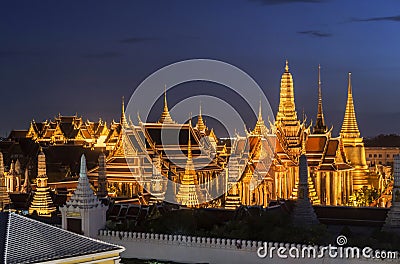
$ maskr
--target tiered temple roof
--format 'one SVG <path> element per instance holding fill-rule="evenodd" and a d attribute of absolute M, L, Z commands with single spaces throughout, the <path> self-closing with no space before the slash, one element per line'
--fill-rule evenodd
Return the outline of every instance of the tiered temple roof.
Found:
<path fill-rule="evenodd" d="M 92 147 L 97 144 L 103 143 L 98 141 L 103 141 L 108 133 L 107 123 L 100 119 L 98 122 L 92 122 L 88 120 L 85 123 L 82 118 L 76 115 L 70 116 L 63 116 L 59 114 L 54 120 L 39 122 L 32 121 L 26 134 L 26 138 L 30 138 L 36 142 L 52 144 L 73 144 L 84 145 Z"/>

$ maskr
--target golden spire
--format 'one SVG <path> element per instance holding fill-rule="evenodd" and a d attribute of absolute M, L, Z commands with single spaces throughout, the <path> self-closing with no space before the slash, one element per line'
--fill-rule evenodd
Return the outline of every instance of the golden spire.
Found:
<path fill-rule="evenodd" d="M 126 120 L 125 111 L 124 100 L 124 96 L 122 96 L 121 114 L 120 123 L 123 127 L 127 127 L 128 125 Z"/>
<path fill-rule="evenodd" d="M 47 183 L 48 178 L 46 172 L 46 162 L 45 155 L 41 149 L 38 158 L 38 172 L 37 179 L 36 190 L 34 194 L 33 199 L 29 208 L 29 214 L 36 213 L 41 216 L 50 217 L 55 210 L 56 212 L 56 208 L 53 203 L 50 193 L 50 189 Z"/>
<path fill-rule="evenodd" d="M 191 161 L 192 161 L 192 155 L 191 140 L 190 131 L 190 127 L 189 125 L 188 135 L 189 133 L 188 140 L 188 162 Z"/>
<path fill-rule="evenodd" d="M 176 196 L 176 200 L 183 205 L 190 207 L 195 207 L 199 205 L 199 196 L 201 196 L 201 192 L 197 184 L 197 177 L 192 158 L 192 152 L 190 131 L 190 127 L 189 125 L 188 134 L 188 155 L 184 174 L 180 184 L 178 192 Z"/>
<path fill-rule="evenodd" d="M 297 121 L 297 113 L 295 107 L 294 92 L 294 88 L 293 79 L 291 74 L 289 71 L 289 67 L 288 62 L 286 59 L 285 71 L 282 75 L 281 79 L 280 92 L 280 98 L 279 107 L 276 120 L 286 122 L 293 122 Z"/>
<path fill-rule="evenodd" d="M 251 133 L 251 134 L 256 135 L 262 135 L 263 131 L 266 129 L 265 124 L 263 120 L 262 113 L 262 108 L 261 99 L 259 103 L 259 108 L 258 117 L 256 125 L 254 129 Z"/>
<path fill-rule="evenodd" d="M 206 127 L 203 120 L 202 115 L 202 107 L 200 102 L 199 112 L 197 124 L 196 126 L 199 131 L 201 132 L 205 131 Z"/>
<path fill-rule="evenodd" d="M 359 138 L 360 134 L 356 118 L 352 93 L 351 74 L 351 72 L 349 72 L 348 77 L 348 91 L 346 108 L 343 122 L 341 131 L 340 133 L 343 138 Z"/>
<path fill-rule="evenodd" d="M 172 119 L 170 115 L 167 103 L 166 89 L 166 85 L 165 84 L 164 93 L 164 108 L 160 118 L 158 122 L 159 123 L 164 123 L 173 124 L 175 123 Z"/>
<path fill-rule="evenodd" d="M 314 127 L 313 132 L 315 134 L 322 134 L 326 133 L 327 129 L 324 119 L 322 103 L 322 96 L 321 81 L 321 77 L 320 70 L 321 68 L 319 64 L 318 67 L 318 109 L 316 123 Z"/>

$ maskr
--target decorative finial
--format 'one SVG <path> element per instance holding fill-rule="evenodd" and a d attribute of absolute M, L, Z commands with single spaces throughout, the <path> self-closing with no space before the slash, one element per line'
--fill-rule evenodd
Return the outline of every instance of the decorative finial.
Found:
<path fill-rule="evenodd" d="M 202 111 L 201 100 L 200 102 L 199 109 L 199 113 L 197 122 L 196 126 L 199 131 L 201 132 L 205 130 L 206 128 L 202 115 Z"/>
<path fill-rule="evenodd" d="M 199 107 L 199 116 L 203 115 L 202 114 L 202 105 L 200 100 Z"/>
<path fill-rule="evenodd" d="M 318 83 L 319 87 L 321 84 L 320 71 L 321 67 L 319 63 L 318 68 Z"/>
<path fill-rule="evenodd" d="M 286 58 L 285 72 L 288 72 L 289 70 L 288 61 Z"/>
<path fill-rule="evenodd" d="M 124 102 L 124 96 L 122 96 L 122 111 L 123 115 L 125 111 Z"/>
<path fill-rule="evenodd" d="M 188 133 L 188 160 L 192 160 L 192 156 L 191 141 L 191 135 L 190 128 L 189 126 Z"/>
<path fill-rule="evenodd" d="M 351 72 L 349 72 L 348 75 L 348 94 L 352 94 L 352 89 L 351 76 Z"/>
<path fill-rule="evenodd" d="M 167 101 L 166 92 L 166 85 L 165 83 L 164 90 L 164 111 L 168 111 Z"/>
<path fill-rule="evenodd" d="M 121 111 L 121 115 L 120 122 L 123 127 L 127 127 L 127 124 L 125 114 L 124 100 L 124 96 L 122 96 L 122 102 Z"/>
<path fill-rule="evenodd" d="M 80 172 L 80 177 L 83 177 L 81 178 L 87 177 L 87 170 L 86 163 L 86 159 L 84 154 L 83 153 L 81 157 Z"/>
<path fill-rule="evenodd" d="M 262 121 L 262 105 L 261 100 L 260 98 L 259 105 L 258 120 L 258 121 Z"/>

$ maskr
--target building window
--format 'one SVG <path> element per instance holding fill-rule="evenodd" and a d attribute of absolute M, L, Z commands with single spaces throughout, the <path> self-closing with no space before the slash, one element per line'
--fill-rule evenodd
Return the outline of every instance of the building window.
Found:
<path fill-rule="evenodd" d="M 388 154 L 385 156 L 388 158 L 391 156 Z"/>
<path fill-rule="evenodd" d="M 374 154 L 375 159 L 377 156 L 377 154 Z"/>
<path fill-rule="evenodd" d="M 369 158 L 373 157 L 372 156 L 372 154 L 369 154 Z"/>
<path fill-rule="evenodd" d="M 379 154 L 379 158 L 382 158 L 382 154 Z"/>

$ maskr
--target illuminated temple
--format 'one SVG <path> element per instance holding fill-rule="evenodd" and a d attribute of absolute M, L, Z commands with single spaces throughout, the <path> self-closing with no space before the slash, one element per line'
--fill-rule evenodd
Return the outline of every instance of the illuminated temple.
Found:
<path fill-rule="evenodd" d="M 335 137 L 325 123 L 323 110 L 320 66 L 318 70 L 318 93 L 317 114 L 314 126 L 306 124 L 306 120 L 299 120 L 296 110 L 294 92 L 294 82 L 287 62 L 281 78 L 279 107 L 275 123 L 266 126 L 262 116 L 261 104 L 255 128 L 244 135 L 235 135 L 230 145 L 216 137 L 212 129 L 206 127 L 200 110 L 197 123 L 193 125 L 191 120 L 186 124 L 177 124 L 169 112 L 166 94 L 164 96 L 164 107 L 159 120 L 153 123 L 140 122 L 136 125 L 126 119 L 123 106 L 120 122 L 112 124 L 109 134 L 105 141 L 109 154 L 106 159 L 106 170 L 109 195 L 132 197 L 151 193 L 150 203 L 163 200 L 176 201 L 191 207 L 196 199 L 201 204 L 216 193 L 224 193 L 212 205 L 233 209 L 241 205 L 253 205 L 268 206 L 270 201 L 282 199 L 297 199 L 299 157 L 305 153 L 308 163 L 308 176 L 310 199 L 313 204 L 336 205 L 348 205 L 353 191 L 365 186 L 372 187 L 376 175 L 369 171 L 366 165 L 364 145 L 358 129 L 355 113 L 350 73 L 348 81 L 348 98 L 342 128 L 339 136 Z M 168 142 L 161 138 L 161 130 L 166 133 L 179 135 L 179 142 Z M 93 183 L 99 179 L 99 169 L 95 168 L 88 173 Z M 195 161 L 195 167 L 192 163 L 192 156 Z"/>
<path fill-rule="evenodd" d="M 62 145 L 80 146 L 89 151 L 95 150 L 92 154 L 86 153 L 87 157 L 96 155 L 96 165 L 88 169 L 88 178 L 97 190 L 98 197 L 116 197 L 144 204 L 152 204 L 164 201 L 176 202 L 189 207 L 220 207 L 233 210 L 241 205 L 254 205 L 266 207 L 272 202 L 284 199 L 297 199 L 299 195 L 299 159 L 302 154 L 307 157 L 309 195 L 311 204 L 334 205 L 352 205 L 351 201 L 355 190 L 365 187 L 376 187 L 378 176 L 367 167 L 363 141 L 358 127 L 353 99 L 353 91 L 350 73 L 348 77 L 347 100 L 342 127 L 338 136 L 332 136 L 332 128 L 328 128 L 325 123 L 323 108 L 321 74 L 318 66 L 318 83 L 316 91 L 318 98 L 316 105 L 317 113 L 314 124 L 308 124 L 304 118 L 300 120 L 296 111 L 294 81 L 287 61 L 281 78 L 279 105 L 274 123 L 264 121 L 261 103 L 254 128 L 242 135 L 237 134 L 229 140 L 219 139 L 211 128 L 206 127 L 200 108 L 196 124 L 190 119 L 186 124 L 178 124 L 170 114 L 168 106 L 167 93 L 164 93 L 164 105 L 157 122 L 142 122 L 139 116 L 139 124 L 134 124 L 125 114 L 124 99 L 122 103 L 120 120 L 109 125 L 100 120 L 96 122 L 84 121 L 78 116 L 58 116 L 53 120 L 40 123 L 32 121 L 28 131 L 13 131 L 10 137 L 21 135 L 48 149 Z M 37 189 L 30 211 L 36 210 L 47 201 L 49 205 L 47 215 L 53 210 L 47 195 L 48 187 L 41 184 L 46 178 L 39 172 Z M 13 177 L 13 183 L 21 181 L 21 170 L 16 160 L 12 162 L 10 171 L 4 173 L 5 182 Z M 14 191 L 19 189 L 16 185 Z M 5 184 L 11 188 L 11 184 Z"/>

